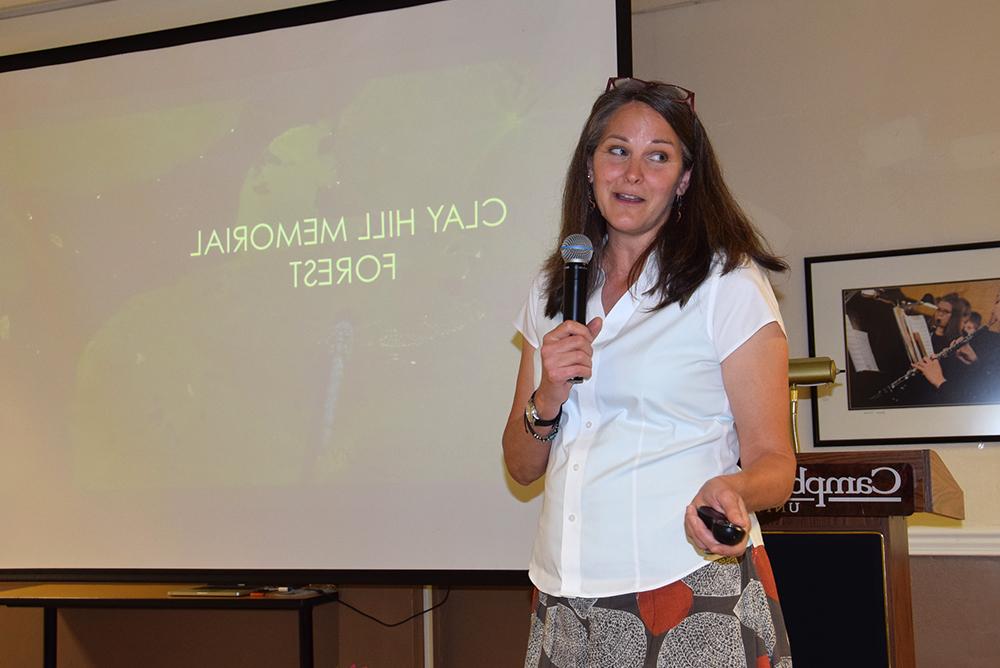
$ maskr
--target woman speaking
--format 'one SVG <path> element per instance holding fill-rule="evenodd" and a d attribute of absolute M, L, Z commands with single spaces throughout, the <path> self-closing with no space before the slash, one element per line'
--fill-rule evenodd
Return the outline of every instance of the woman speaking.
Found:
<path fill-rule="evenodd" d="M 594 247 L 586 289 L 588 324 L 561 318 L 564 261 L 556 247 L 534 283 L 516 323 L 524 342 L 511 412 L 502 438 L 509 475 L 524 485 L 546 475 L 544 500 L 528 574 L 536 588 L 526 667 L 791 666 L 790 652 L 772 575 L 753 511 L 781 505 L 790 493 L 796 464 L 790 442 L 787 390 L 787 345 L 778 307 L 765 272 L 787 270 L 785 263 L 772 255 L 726 187 L 708 137 L 695 112 L 694 93 L 676 85 L 612 78 L 588 117 L 566 174 L 560 238 L 582 233 Z M 732 539 L 709 528 L 711 512 L 738 527 Z"/>

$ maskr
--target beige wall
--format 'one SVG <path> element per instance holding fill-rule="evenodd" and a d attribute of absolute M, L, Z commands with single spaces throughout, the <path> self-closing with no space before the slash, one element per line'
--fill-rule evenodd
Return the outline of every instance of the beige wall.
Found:
<path fill-rule="evenodd" d="M 935 557 L 911 557 L 911 571 L 917 668 L 938 668 L 948 666 L 967 668 L 992 668 L 1000 664 L 1000 644 L 997 640 L 996 620 L 1000 590 L 1000 559 L 993 557 Z"/>
<path fill-rule="evenodd" d="M 806 356 L 808 348 L 802 259 L 808 256 L 986 241 L 1000 239 L 1000 89 L 995 85 L 1000 57 L 1000 4 L 992 0 L 721 0 L 697 3 L 677 3 L 649 0 L 636 6 L 648 10 L 633 17 L 635 76 L 678 82 L 696 91 L 698 111 L 710 133 L 731 186 L 777 251 L 786 256 L 793 271 L 778 285 L 792 356 Z M 997 555 L 1000 509 L 1000 452 L 994 443 L 983 446 L 950 444 L 935 447 L 966 493 L 965 536 L 975 535 L 976 546 Z M 799 412 L 804 449 L 812 448 L 810 405 L 806 401 Z"/>

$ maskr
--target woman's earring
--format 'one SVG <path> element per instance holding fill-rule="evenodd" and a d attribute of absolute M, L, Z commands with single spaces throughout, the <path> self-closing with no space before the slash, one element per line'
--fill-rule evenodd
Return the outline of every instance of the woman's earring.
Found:
<path fill-rule="evenodd" d="M 596 203 L 594 198 L 593 187 L 592 185 L 593 181 L 593 172 L 588 171 L 587 178 L 588 184 L 587 191 L 588 203 L 592 209 L 596 208 Z"/>
<path fill-rule="evenodd" d="M 682 203 L 682 195 L 678 194 L 675 199 L 675 204 L 674 204 L 676 211 L 676 217 L 677 221 L 680 221 L 682 217 L 682 213 L 681 209 Z"/>

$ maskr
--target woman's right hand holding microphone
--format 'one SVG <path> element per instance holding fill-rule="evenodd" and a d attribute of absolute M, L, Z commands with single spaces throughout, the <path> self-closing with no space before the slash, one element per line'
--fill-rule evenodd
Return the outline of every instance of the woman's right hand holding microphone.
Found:
<path fill-rule="evenodd" d="M 590 378 L 592 371 L 593 341 L 601 330 L 604 321 L 599 317 L 595 317 L 586 325 L 570 320 L 565 321 L 545 335 L 542 340 L 540 352 L 542 367 L 541 380 L 535 395 L 535 404 L 539 414 L 543 417 L 554 417 L 568 398 L 572 385 L 570 379 L 580 377 L 586 379 Z"/>

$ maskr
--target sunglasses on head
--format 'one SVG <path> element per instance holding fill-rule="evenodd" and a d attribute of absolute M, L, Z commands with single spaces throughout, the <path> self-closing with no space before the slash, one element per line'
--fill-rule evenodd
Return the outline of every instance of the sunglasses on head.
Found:
<path fill-rule="evenodd" d="M 657 82 L 651 82 L 631 77 L 609 77 L 605 92 L 608 92 L 624 84 L 633 83 L 648 86 L 666 87 L 669 91 L 673 100 L 685 103 L 693 113 L 695 109 L 694 103 L 695 92 L 675 84 L 665 84 Z"/>

